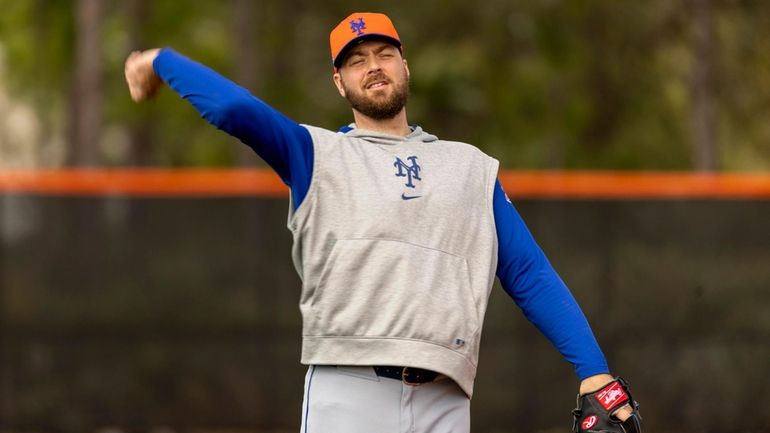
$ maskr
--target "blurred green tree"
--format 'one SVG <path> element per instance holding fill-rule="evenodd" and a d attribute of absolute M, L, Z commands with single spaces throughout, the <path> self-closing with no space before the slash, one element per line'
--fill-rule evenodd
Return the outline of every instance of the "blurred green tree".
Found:
<path fill-rule="evenodd" d="M 769 60 L 764 55 L 770 39 L 770 6 L 758 0 L 713 0 L 618 2 L 611 0 L 570 1 L 491 0 L 472 6 L 458 0 L 391 3 L 384 9 L 377 2 L 365 1 L 352 6 L 348 1 L 312 2 L 305 0 L 254 2 L 244 0 L 184 2 L 173 0 L 103 1 L 96 53 L 104 68 L 87 80 L 95 90 L 103 79 L 103 96 L 90 98 L 75 79 L 84 67 L 78 55 L 78 36 L 87 34 L 77 22 L 76 6 L 87 0 L 0 0 L 0 46 L 6 57 L 5 83 L 12 97 L 32 103 L 39 118 L 39 165 L 59 165 L 75 152 L 74 120 L 76 102 L 100 114 L 92 158 L 101 165 L 217 166 L 261 163 L 246 149 L 204 123 L 171 92 L 164 92 L 154 103 L 137 106 L 128 99 L 122 75 L 123 62 L 130 50 L 169 45 L 227 75 L 294 119 L 332 129 L 351 121 L 350 111 L 331 86 L 326 32 L 354 8 L 383 10 L 397 22 L 413 73 L 410 119 L 445 138 L 468 141 L 499 158 L 507 168 L 626 169 L 700 169 L 759 170 L 770 168 L 770 124 L 765 118 L 770 102 Z"/>

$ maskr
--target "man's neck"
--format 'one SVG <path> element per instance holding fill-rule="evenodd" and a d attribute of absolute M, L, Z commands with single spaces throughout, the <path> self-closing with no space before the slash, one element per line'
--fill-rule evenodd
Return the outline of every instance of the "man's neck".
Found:
<path fill-rule="evenodd" d="M 353 110 L 355 124 L 357 128 L 369 130 L 404 137 L 410 134 L 411 130 L 408 124 L 406 114 L 406 110 L 402 109 L 396 116 L 390 119 L 377 120 L 367 116 L 355 110 Z"/>

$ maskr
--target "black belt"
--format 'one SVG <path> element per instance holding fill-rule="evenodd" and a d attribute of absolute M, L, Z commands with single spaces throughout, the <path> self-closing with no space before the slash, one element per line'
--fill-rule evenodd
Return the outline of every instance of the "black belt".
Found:
<path fill-rule="evenodd" d="M 396 366 L 373 366 L 375 372 L 377 376 L 399 380 L 406 384 L 412 385 L 432 382 L 438 377 L 439 373 L 429 370 L 417 368 Z"/>

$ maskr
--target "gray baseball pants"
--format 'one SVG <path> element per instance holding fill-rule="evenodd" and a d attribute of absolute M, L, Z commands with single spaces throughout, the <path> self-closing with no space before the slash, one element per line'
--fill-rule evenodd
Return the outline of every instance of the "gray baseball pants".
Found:
<path fill-rule="evenodd" d="M 377 376 L 371 367 L 321 366 L 310 366 L 306 375 L 302 418 L 301 433 L 470 433 L 470 400 L 454 381 L 441 375 L 433 382 L 417 385 L 409 385 L 398 380 Z"/>

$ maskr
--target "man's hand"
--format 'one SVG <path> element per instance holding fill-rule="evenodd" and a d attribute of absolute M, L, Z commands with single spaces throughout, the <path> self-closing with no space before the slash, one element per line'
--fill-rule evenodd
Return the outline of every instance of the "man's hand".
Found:
<path fill-rule="evenodd" d="M 622 378 L 613 378 L 608 375 L 597 375 L 585 379 L 581 384 L 579 394 L 577 398 L 577 406 L 573 411 L 573 433 L 641 433 L 641 417 L 638 410 L 639 406 L 630 393 L 628 385 Z"/>
<path fill-rule="evenodd" d="M 125 76 L 129 89 L 131 97 L 136 103 L 153 97 L 163 85 L 163 81 L 155 73 L 153 66 L 153 62 L 161 49 L 152 49 L 144 51 L 134 51 L 128 57 L 125 63 Z"/>
<path fill-rule="evenodd" d="M 585 379 L 580 383 L 579 394 L 582 395 L 597 391 L 614 380 L 614 377 L 608 374 L 601 374 L 592 376 Z M 626 404 L 617 410 L 614 414 L 619 420 L 624 421 L 633 413 L 630 405 Z"/>

